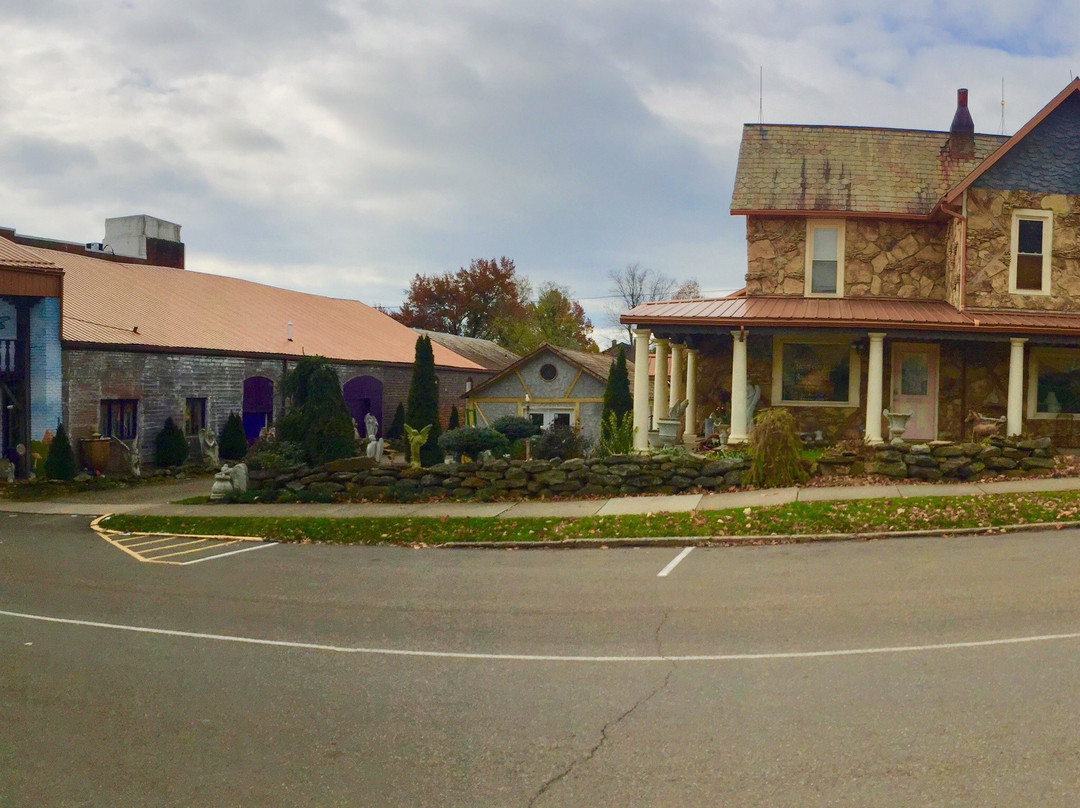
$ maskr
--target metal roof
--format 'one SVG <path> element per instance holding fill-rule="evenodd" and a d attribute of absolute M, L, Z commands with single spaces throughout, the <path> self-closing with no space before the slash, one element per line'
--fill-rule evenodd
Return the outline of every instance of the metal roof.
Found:
<path fill-rule="evenodd" d="M 731 208 L 731 213 L 836 212 L 913 216 L 928 216 L 945 194 L 1009 138 L 995 135 L 974 135 L 974 155 L 963 158 L 948 152 L 948 132 L 860 127 L 746 124 L 743 130 Z"/>
<path fill-rule="evenodd" d="M 24 269 L 39 269 L 60 272 L 61 268 L 35 251 L 17 244 L 5 238 L 0 238 L 0 267 Z"/>
<path fill-rule="evenodd" d="M 428 336 L 433 342 L 444 346 L 459 355 L 476 363 L 489 370 L 499 371 L 518 360 L 519 356 L 490 340 L 468 337 L 423 329 L 413 328 L 414 332 Z"/>
<path fill-rule="evenodd" d="M 479 384 L 471 390 L 472 395 L 494 385 L 514 371 L 531 362 L 544 353 L 554 354 L 577 366 L 602 382 L 606 383 L 612 365 L 618 358 L 610 355 L 569 349 L 544 343 L 530 353 L 504 368 L 498 373 Z M 632 361 L 626 361 L 628 373 L 632 378 L 633 366 Z"/>
<path fill-rule="evenodd" d="M 358 301 L 330 298 L 268 286 L 230 277 L 151 265 L 123 263 L 46 249 L 19 247 L 45 264 L 58 266 L 65 271 L 63 303 L 62 339 L 68 342 L 153 349 L 220 352 L 244 355 L 298 356 L 315 354 L 348 362 L 382 362 L 411 364 L 415 357 L 416 333 L 381 312 Z M 435 364 L 441 367 L 482 370 L 481 365 L 461 357 L 441 345 L 433 344 Z M 0 248 L 11 243 L 0 238 Z M 288 323 L 293 323 L 290 341 Z"/>
<path fill-rule="evenodd" d="M 971 309 L 960 312 L 946 301 L 881 298 L 804 298 L 789 296 L 753 296 L 753 297 L 654 302 L 640 305 L 620 317 L 622 323 L 656 328 L 664 326 L 738 328 L 742 326 L 820 328 L 857 328 L 1031 334 L 1080 335 L 1080 313 Z"/>

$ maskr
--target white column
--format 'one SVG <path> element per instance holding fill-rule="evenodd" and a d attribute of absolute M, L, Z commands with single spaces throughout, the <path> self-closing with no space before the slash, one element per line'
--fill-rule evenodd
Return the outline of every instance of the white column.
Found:
<path fill-rule="evenodd" d="M 697 416 L 696 398 L 697 392 L 697 379 L 698 349 L 688 348 L 686 352 L 686 384 L 685 397 L 688 403 L 685 413 L 685 420 L 684 443 L 696 443 L 698 437 L 696 432 Z"/>
<path fill-rule="evenodd" d="M 1006 431 L 1008 436 L 1018 435 L 1022 432 L 1023 422 L 1022 412 L 1023 392 L 1023 371 L 1025 338 L 1011 338 L 1007 415 Z"/>
<path fill-rule="evenodd" d="M 653 397 L 652 430 L 659 429 L 658 419 L 667 417 L 669 409 L 668 398 L 668 356 L 669 342 L 665 339 L 655 339 L 655 371 Z"/>
<path fill-rule="evenodd" d="M 872 331 L 869 335 L 868 371 L 866 405 L 866 414 L 864 438 L 867 443 L 874 445 L 883 443 L 882 430 L 883 372 L 883 340 L 885 336 L 884 332 L 876 333 Z"/>
<path fill-rule="evenodd" d="M 673 406 L 685 398 L 684 391 L 685 380 L 684 371 L 685 345 L 681 343 L 672 343 L 671 348 L 671 356 L 670 360 L 671 370 L 670 395 L 669 406 Z"/>
<path fill-rule="evenodd" d="M 745 331 L 732 331 L 733 341 L 732 366 L 731 407 L 731 430 L 728 443 L 745 443 L 748 439 L 747 408 L 747 374 L 746 341 L 747 335 Z"/>
<path fill-rule="evenodd" d="M 642 451 L 648 449 L 647 436 L 650 426 L 649 393 L 649 350 L 650 330 L 638 328 L 634 332 L 634 342 L 635 346 L 634 361 L 633 422 L 635 430 L 634 437 L 634 450 Z"/>

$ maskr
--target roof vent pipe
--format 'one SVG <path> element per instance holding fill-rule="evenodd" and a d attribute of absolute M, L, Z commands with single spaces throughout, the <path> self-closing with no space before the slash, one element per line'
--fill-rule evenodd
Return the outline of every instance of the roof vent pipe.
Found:
<path fill-rule="evenodd" d="M 968 88 L 959 88 L 957 92 L 957 108 L 949 130 L 949 151 L 952 155 L 969 157 L 974 155 L 974 124 L 968 108 Z"/>
<path fill-rule="evenodd" d="M 291 320 L 287 324 L 287 338 L 289 342 L 293 341 L 293 324 Z"/>

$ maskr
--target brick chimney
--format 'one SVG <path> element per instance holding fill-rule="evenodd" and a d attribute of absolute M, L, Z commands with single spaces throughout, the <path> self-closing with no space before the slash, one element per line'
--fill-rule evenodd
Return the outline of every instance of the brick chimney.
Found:
<path fill-rule="evenodd" d="M 958 157 L 974 157 L 974 125 L 968 107 L 968 91 L 965 87 L 957 90 L 957 108 L 949 130 L 948 150 L 951 156 Z"/>

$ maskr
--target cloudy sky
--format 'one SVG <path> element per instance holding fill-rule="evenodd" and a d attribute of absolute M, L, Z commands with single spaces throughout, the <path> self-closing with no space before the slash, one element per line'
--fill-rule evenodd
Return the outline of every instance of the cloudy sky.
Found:
<path fill-rule="evenodd" d="M 396 306 L 411 276 L 453 270 L 477 257 L 510 256 L 535 285 L 550 280 L 569 287 L 600 327 L 612 288 L 608 273 L 636 262 L 677 278 L 696 278 L 707 293 L 738 288 L 744 272 L 743 218 L 728 215 L 741 124 L 758 120 L 760 70 L 766 122 L 847 124 L 942 129 L 952 120 L 956 87 L 969 86 L 977 131 L 999 133 L 1001 82 L 1005 81 L 1006 134 L 1016 130 L 1080 71 L 1080 9 L 1072 4 L 911 0 L 616 2 L 612 0 L 341 0 L 0 0 L 0 165 L 0 223 L 24 233 L 82 242 L 101 240 L 105 217 L 144 212 L 182 224 L 189 269 L 223 273 L 296 289 Z"/>

